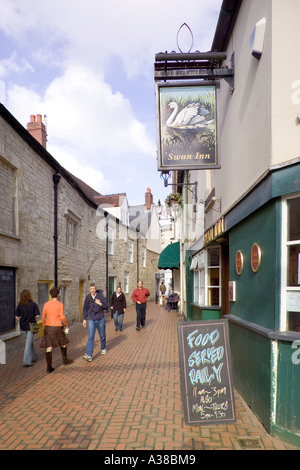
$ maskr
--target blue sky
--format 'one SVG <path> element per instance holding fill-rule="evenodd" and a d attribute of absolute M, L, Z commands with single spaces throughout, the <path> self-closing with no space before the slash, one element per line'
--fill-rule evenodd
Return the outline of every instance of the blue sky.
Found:
<path fill-rule="evenodd" d="M 103 194 L 126 192 L 130 205 L 142 203 L 147 187 L 151 188 L 154 199 L 163 201 L 171 188 L 165 188 L 157 170 L 156 151 L 157 147 L 155 91 L 153 66 L 156 52 L 177 51 L 176 34 L 183 23 L 187 23 L 192 31 L 194 39 L 192 51 L 198 50 L 202 52 L 210 50 L 218 18 L 222 0 L 188 0 L 183 4 L 178 0 L 42 0 L 0 0 L 0 102 L 26 127 L 32 113 L 47 116 L 48 150 L 65 168 Z M 183 52 L 189 50 L 191 38 L 182 31 L 179 36 L 179 46 Z"/>

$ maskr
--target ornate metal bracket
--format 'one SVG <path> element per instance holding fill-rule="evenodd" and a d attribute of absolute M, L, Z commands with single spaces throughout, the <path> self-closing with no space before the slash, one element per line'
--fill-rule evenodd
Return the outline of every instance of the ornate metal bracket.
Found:
<path fill-rule="evenodd" d="M 161 174 L 161 178 L 163 178 L 164 182 L 164 187 L 173 186 L 182 186 L 182 187 L 186 186 L 190 192 L 191 192 L 194 197 L 195 203 L 197 203 L 197 192 L 198 182 L 196 181 L 193 183 L 168 183 L 168 181 L 171 175 L 170 174 L 168 171 L 162 171 Z"/>
<path fill-rule="evenodd" d="M 216 80 L 224 79 L 234 90 L 234 53 L 231 57 L 231 69 L 226 66 L 222 66 L 222 62 L 227 59 L 227 52 L 190 52 L 193 45 L 193 35 L 191 30 L 185 22 L 179 29 L 177 33 L 177 46 L 181 53 L 172 52 L 159 53 L 155 55 L 154 71 L 154 77 L 155 81 L 179 80 L 195 79 Z M 187 28 L 191 35 L 191 45 L 187 53 L 182 52 L 178 43 L 179 34 L 183 27 Z"/>

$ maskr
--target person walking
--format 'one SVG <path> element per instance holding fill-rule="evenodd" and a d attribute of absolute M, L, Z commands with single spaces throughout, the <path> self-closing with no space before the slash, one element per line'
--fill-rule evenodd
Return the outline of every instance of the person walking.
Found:
<path fill-rule="evenodd" d="M 60 347 L 64 365 L 70 364 L 74 361 L 67 358 L 67 345 L 69 340 L 64 332 L 64 326 L 68 328 L 68 322 L 64 314 L 63 302 L 58 301 L 59 289 L 55 287 L 50 290 L 51 300 L 45 303 L 42 314 L 42 322 L 44 329 L 44 335 L 39 346 L 46 349 L 45 353 L 47 366 L 47 373 L 51 373 L 55 370 L 52 366 L 52 348 Z"/>
<path fill-rule="evenodd" d="M 160 305 L 164 304 L 163 303 L 163 299 L 166 291 L 166 287 L 164 283 L 164 281 L 162 281 L 159 288 L 160 292 Z"/>
<path fill-rule="evenodd" d="M 37 354 L 33 344 L 34 334 L 30 329 L 30 323 L 36 323 L 36 321 L 40 315 L 39 309 L 36 303 L 33 302 L 32 295 L 30 291 L 25 288 L 21 293 L 19 303 L 16 309 L 15 316 L 20 325 L 20 329 L 25 337 L 25 346 L 23 358 L 23 363 L 24 367 L 28 367 L 32 366 L 37 359 Z"/>
<path fill-rule="evenodd" d="M 118 286 L 116 290 L 117 291 L 113 293 L 111 301 L 111 311 L 112 311 L 115 324 L 115 331 L 122 331 L 123 329 L 123 325 L 124 315 L 126 311 L 126 299 L 124 294 L 122 291 L 120 286 Z"/>
<path fill-rule="evenodd" d="M 96 285 L 93 283 L 91 283 L 89 288 L 90 292 L 86 297 L 84 302 L 83 311 L 83 327 L 87 327 L 87 318 L 88 320 L 88 339 L 86 347 L 86 354 L 82 357 L 86 360 L 90 362 L 92 361 L 92 356 L 94 348 L 94 340 L 96 329 L 97 329 L 100 338 L 101 346 L 101 353 L 106 355 L 106 340 L 105 321 L 104 310 L 107 310 L 109 308 L 107 302 L 105 298 L 101 292 L 96 292 Z"/>
<path fill-rule="evenodd" d="M 136 330 L 140 332 L 141 328 L 146 328 L 145 322 L 146 318 L 146 305 L 147 299 L 150 295 L 150 293 L 148 289 L 143 286 L 142 280 L 138 281 L 137 287 L 133 292 L 131 297 L 134 302 L 135 302 L 136 306 L 136 312 L 137 316 L 136 321 Z"/>

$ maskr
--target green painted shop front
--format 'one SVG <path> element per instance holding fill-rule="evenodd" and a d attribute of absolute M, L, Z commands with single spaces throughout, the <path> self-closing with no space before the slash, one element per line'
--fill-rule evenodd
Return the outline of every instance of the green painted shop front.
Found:
<path fill-rule="evenodd" d="M 300 402 L 299 398 L 300 380 L 300 332 L 284 329 L 281 322 L 282 268 L 282 199 L 290 194 L 294 197 L 298 195 L 300 204 L 300 164 L 295 164 L 272 172 L 225 216 L 225 231 L 229 241 L 229 256 L 228 277 L 235 287 L 235 297 L 230 301 L 228 318 L 234 383 L 235 387 L 270 433 L 300 447 Z M 222 309 L 205 307 L 190 303 L 189 320 L 220 318 Z M 254 243 L 260 248 L 261 258 L 256 270 L 251 263 L 251 253 Z M 192 299 L 192 286 L 193 278 L 187 265 L 187 291 Z M 237 266 L 237 252 L 242 253 L 242 262 Z"/>
<path fill-rule="evenodd" d="M 282 286 L 281 264 L 282 260 L 282 197 L 300 190 L 300 179 L 295 178 L 300 172 L 299 164 L 270 174 L 242 204 L 227 220 L 232 226 L 229 231 L 230 260 L 229 273 L 230 281 L 235 281 L 235 300 L 230 302 L 229 326 L 234 380 L 235 386 L 270 433 L 300 447 L 300 403 L 298 391 L 300 386 L 300 352 L 297 356 L 297 346 L 300 346 L 300 333 L 293 331 L 280 331 L 281 300 Z M 259 245 L 261 252 L 261 261 L 256 273 L 251 265 L 251 251 L 254 244 Z M 236 265 L 237 252 L 242 253 L 242 264 Z M 247 216 L 236 221 L 242 212 Z"/>

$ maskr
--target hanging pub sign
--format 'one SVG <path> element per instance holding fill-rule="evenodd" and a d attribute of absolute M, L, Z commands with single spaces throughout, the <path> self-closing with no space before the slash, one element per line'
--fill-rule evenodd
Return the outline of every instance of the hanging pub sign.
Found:
<path fill-rule="evenodd" d="M 216 86 L 207 81 L 204 85 L 193 84 L 156 83 L 158 153 L 158 170 L 184 170 L 221 168 L 218 164 L 217 145 L 216 104 Z"/>

